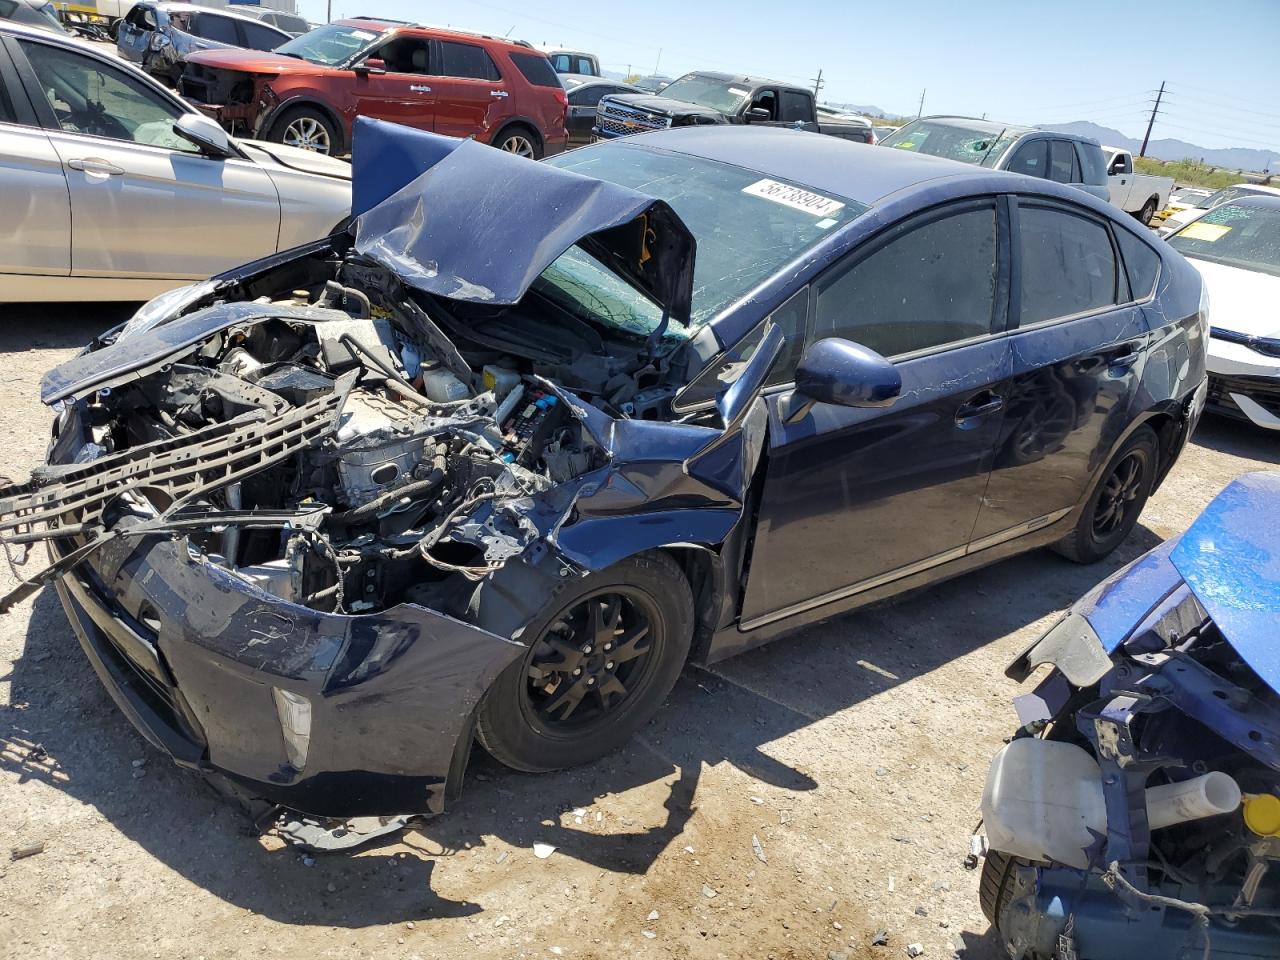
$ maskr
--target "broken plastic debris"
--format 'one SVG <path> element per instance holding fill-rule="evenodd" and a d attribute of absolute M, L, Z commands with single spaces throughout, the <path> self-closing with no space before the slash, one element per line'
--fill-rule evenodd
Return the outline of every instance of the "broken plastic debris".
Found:
<path fill-rule="evenodd" d="M 762 863 L 767 864 L 768 861 L 763 848 L 762 844 L 757 835 L 752 834 L 752 846 L 755 856 Z"/>
<path fill-rule="evenodd" d="M 702 895 L 709 900 L 718 896 L 718 892 L 705 883 L 702 889 Z"/>
<path fill-rule="evenodd" d="M 556 846 L 544 843 L 533 843 L 533 854 L 539 859 L 547 859 L 557 850 Z"/>
<path fill-rule="evenodd" d="M 32 843 L 20 845 L 11 849 L 11 860 L 17 860 L 26 858 L 42 853 L 45 849 L 45 841 L 38 841 Z"/>

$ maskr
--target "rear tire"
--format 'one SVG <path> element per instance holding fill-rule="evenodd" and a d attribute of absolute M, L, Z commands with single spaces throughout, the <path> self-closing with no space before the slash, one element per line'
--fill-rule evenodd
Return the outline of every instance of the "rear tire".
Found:
<path fill-rule="evenodd" d="M 1140 426 L 1129 438 L 1106 466 L 1096 486 L 1091 492 L 1074 530 L 1052 547 L 1056 551 L 1076 563 L 1089 564 L 1105 558 L 1128 536 L 1142 511 L 1153 487 L 1157 468 L 1159 447 L 1156 434 L 1148 426 Z"/>
<path fill-rule="evenodd" d="M 526 654 L 507 668 L 487 691 L 477 711 L 476 735 L 487 751 L 504 765 L 525 772 L 547 772 L 594 761 L 620 747 L 654 715 L 673 686 L 688 655 L 694 627 L 692 590 L 680 567 L 665 553 L 653 552 L 632 557 L 587 576 L 557 596 L 522 633 L 530 639 Z"/>
<path fill-rule="evenodd" d="M 543 155 L 543 148 L 541 140 L 533 130 L 521 124 L 513 124 L 501 130 L 492 142 L 492 145 L 504 151 L 535 160 L 541 159 Z"/>
<path fill-rule="evenodd" d="M 267 135 L 267 140 L 336 157 L 341 145 L 339 132 L 323 111 L 311 106 L 299 106 L 287 110 L 272 126 Z"/>
<path fill-rule="evenodd" d="M 1156 211 L 1157 201 L 1153 196 L 1144 205 L 1136 216 L 1140 223 L 1148 226 Z"/>

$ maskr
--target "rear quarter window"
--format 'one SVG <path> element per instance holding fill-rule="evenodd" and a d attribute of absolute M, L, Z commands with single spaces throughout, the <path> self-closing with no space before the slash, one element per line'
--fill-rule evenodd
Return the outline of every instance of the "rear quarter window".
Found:
<path fill-rule="evenodd" d="M 544 56 L 531 53 L 518 53 L 512 52 L 510 56 L 517 69 L 529 83 L 535 86 L 555 88 L 561 88 L 562 86 L 549 60 Z"/>
<path fill-rule="evenodd" d="M 1115 228 L 1114 232 L 1123 258 L 1130 285 L 1132 300 L 1137 301 L 1145 300 L 1152 295 L 1159 275 L 1160 263 L 1160 256 L 1146 244 L 1123 229 Z"/>
<path fill-rule="evenodd" d="M 1079 142 L 1075 144 L 1082 176 L 1082 182 L 1091 185 L 1105 185 L 1107 181 L 1105 161 L 1101 149 L 1098 145 Z"/>
<path fill-rule="evenodd" d="M 255 23 L 241 23 L 240 25 L 245 34 L 245 44 L 250 49 L 267 51 L 272 50 L 286 42 L 289 38 L 280 34 L 266 26 Z"/>

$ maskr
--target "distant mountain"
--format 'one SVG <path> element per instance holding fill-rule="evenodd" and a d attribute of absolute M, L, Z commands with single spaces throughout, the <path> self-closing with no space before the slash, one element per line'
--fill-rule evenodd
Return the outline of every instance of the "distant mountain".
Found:
<path fill-rule="evenodd" d="M 870 117 L 899 116 L 897 114 L 892 114 L 888 113 L 879 106 L 871 105 L 863 105 L 848 103 L 844 103 L 829 101 L 823 101 L 828 105 L 839 108 L 847 112 Z"/>
<path fill-rule="evenodd" d="M 1280 166 L 1280 154 L 1272 150 L 1244 148 L 1207 148 L 1176 139 L 1157 139 L 1148 144 L 1147 154 L 1160 160 L 1177 161 L 1190 157 L 1211 165 L 1235 170 L 1260 171 Z M 1078 121 L 1062 124 L 1042 124 L 1041 129 L 1090 137 L 1106 145 L 1128 149 L 1136 155 L 1141 147 L 1141 140 L 1128 137 L 1119 131 L 1086 121 Z"/>

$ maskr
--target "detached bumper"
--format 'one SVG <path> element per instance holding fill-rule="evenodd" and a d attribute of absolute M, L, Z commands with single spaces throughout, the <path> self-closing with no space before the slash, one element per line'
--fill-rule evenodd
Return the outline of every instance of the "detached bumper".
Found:
<path fill-rule="evenodd" d="M 203 559 L 192 559 L 184 541 L 165 541 L 101 559 L 58 582 L 58 594 L 89 660 L 116 703 L 144 737 L 184 767 L 222 775 L 245 795 L 319 817 L 439 813 L 458 789 L 471 739 L 471 716 L 476 704 L 495 676 L 523 651 L 522 646 L 420 607 L 405 604 L 374 615 L 348 616 L 321 613 L 274 598 Z M 299 741 L 297 714 L 288 720 L 280 702 L 305 704 L 303 739 Z"/>

